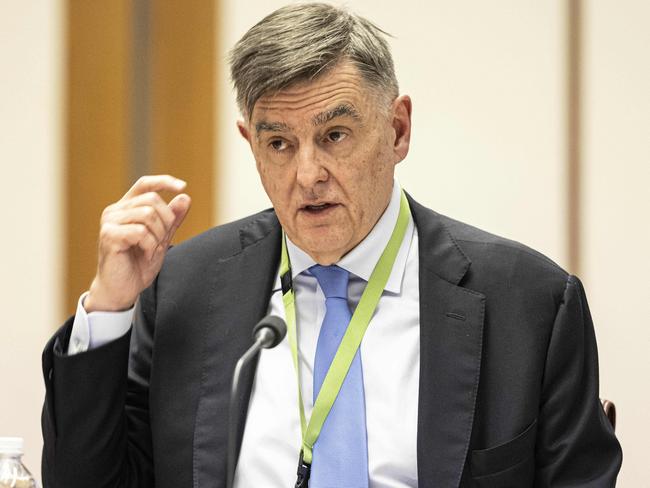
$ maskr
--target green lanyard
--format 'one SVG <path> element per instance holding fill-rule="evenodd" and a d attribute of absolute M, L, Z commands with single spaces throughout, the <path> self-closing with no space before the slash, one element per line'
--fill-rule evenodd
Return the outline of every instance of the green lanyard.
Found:
<path fill-rule="evenodd" d="M 374 269 L 328 371 L 314 405 L 311 417 L 308 424 L 305 415 L 300 383 L 295 305 L 295 298 L 292 285 L 291 269 L 286 244 L 286 236 L 283 235 L 280 273 L 287 326 L 287 333 L 298 384 L 298 398 L 302 437 L 302 461 L 310 466 L 312 459 L 312 450 L 341 387 L 382 294 L 405 234 L 410 215 L 408 203 L 402 191 L 401 195 L 399 215 L 390 239 Z"/>

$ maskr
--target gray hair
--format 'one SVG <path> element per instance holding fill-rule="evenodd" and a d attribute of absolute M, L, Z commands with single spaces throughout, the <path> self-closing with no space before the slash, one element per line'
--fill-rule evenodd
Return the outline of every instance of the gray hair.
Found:
<path fill-rule="evenodd" d="M 349 60 L 358 70 L 364 80 L 381 94 L 391 100 L 398 96 L 399 91 L 390 49 L 383 36 L 388 34 L 363 17 L 324 3 L 306 3 L 286 6 L 274 11 L 249 30 L 236 44 L 230 53 L 231 78 L 236 92 L 237 102 L 243 115 L 249 118 L 258 99 L 264 95 L 274 93 L 298 82 L 313 79 L 344 60 Z"/>

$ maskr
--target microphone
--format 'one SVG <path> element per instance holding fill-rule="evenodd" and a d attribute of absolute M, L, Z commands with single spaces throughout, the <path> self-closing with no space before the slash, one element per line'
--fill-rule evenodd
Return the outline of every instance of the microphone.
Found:
<path fill-rule="evenodd" d="M 286 335 L 287 329 L 285 321 L 279 317 L 271 315 L 265 317 L 259 322 L 255 326 L 253 330 L 253 337 L 257 344 L 259 340 L 261 348 L 273 348 L 279 344 Z"/>
<path fill-rule="evenodd" d="M 255 357 L 262 348 L 270 349 L 276 346 L 282 341 L 286 334 L 287 329 L 285 321 L 279 317 L 270 315 L 265 317 L 256 324 L 253 330 L 254 344 L 241 356 L 236 365 L 233 375 L 229 408 L 228 444 L 227 459 L 227 488 L 232 488 L 234 480 L 237 452 L 237 431 L 239 411 L 238 405 L 239 393 L 239 383 L 242 369 L 251 359 Z"/>

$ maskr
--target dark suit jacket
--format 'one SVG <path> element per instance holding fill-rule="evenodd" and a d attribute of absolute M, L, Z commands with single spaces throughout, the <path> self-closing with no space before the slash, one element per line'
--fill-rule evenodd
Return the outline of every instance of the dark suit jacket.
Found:
<path fill-rule="evenodd" d="M 594 332 L 582 284 L 548 259 L 518 243 L 502 239 L 433 212 L 409 200 L 419 235 L 421 352 L 418 427 L 418 471 L 420 487 L 613 487 L 621 462 L 621 449 L 599 403 L 597 354 Z M 43 477 L 46 488 L 154 487 L 164 488 L 225 486 L 229 385 L 236 360 L 250 346 L 252 326 L 265 314 L 279 261 L 281 231 L 273 210 L 210 230 L 170 250 L 156 282 L 141 295 L 132 333 L 99 348 L 73 356 L 65 356 L 72 319 L 49 341 L 42 358 L 47 391 L 43 415 Z M 253 368 L 245 376 L 242 419 L 247 407 L 253 376 Z M 239 423 L 240 440 L 245 425 Z"/>

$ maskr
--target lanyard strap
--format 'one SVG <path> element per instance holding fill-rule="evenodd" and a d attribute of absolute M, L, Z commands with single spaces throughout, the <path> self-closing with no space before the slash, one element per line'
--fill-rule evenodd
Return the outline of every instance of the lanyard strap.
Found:
<path fill-rule="evenodd" d="M 300 383 L 295 305 L 295 296 L 293 290 L 290 264 L 286 244 L 286 237 L 283 233 L 280 271 L 286 319 L 288 328 L 287 333 L 297 380 L 299 409 L 302 435 L 302 460 L 307 464 L 311 464 L 313 447 L 342 385 L 376 308 L 392 269 L 408 225 L 410 212 L 407 200 L 403 190 L 401 194 L 399 215 L 390 239 L 374 269 L 349 324 L 324 380 L 314 405 L 308 424 L 305 415 Z"/>

